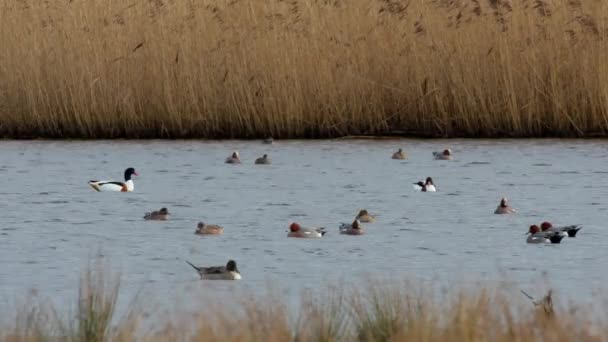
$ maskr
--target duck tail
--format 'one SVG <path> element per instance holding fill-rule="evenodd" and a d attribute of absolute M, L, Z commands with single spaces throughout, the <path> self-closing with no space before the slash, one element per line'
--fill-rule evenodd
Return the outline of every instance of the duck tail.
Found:
<path fill-rule="evenodd" d="M 98 181 L 92 180 L 88 182 L 88 186 L 89 185 L 95 190 L 99 192 L 100 192 L 99 186 L 98 183 L 97 185 Z"/>
<path fill-rule="evenodd" d="M 564 237 L 564 235 L 558 234 L 554 234 L 549 238 L 551 243 L 554 244 L 559 244 Z"/>
<path fill-rule="evenodd" d="M 578 231 L 582 229 L 583 228 L 578 226 L 574 225 L 576 226 L 572 226 L 572 228 L 568 230 L 567 231 L 568 236 L 571 237 L 575 237 Z"/>
<path fill-rule="evenodd" d="M 190 261 L 184 260 L 198 272 L 201 270 L 200 268 L 196 266 L 189 262 Z"/>

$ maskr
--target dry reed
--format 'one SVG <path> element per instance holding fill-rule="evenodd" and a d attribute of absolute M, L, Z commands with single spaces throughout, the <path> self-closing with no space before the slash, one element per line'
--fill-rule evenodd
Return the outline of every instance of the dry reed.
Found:
<path fill-rule="evenodd" d="M 284 299 L 278 299 L 271 289 L 268 296 L 244 296 L 239 300 L 220 298 L 215 302 L 203 302 L 198 313 L 169 316 L 162 314 L 150 317 L 144 310 L 133 310 L 127 315 L 111 324 L 119 291 L 119 279 L 105 269 L 97 268 L 86 271 L 80 286 L 76 317 L 65 319 L 37 297 L 26 303 L 16 317 L 13 325 L 0 327 L 0 342 L 45 341 L 85 341 L 89 342 L 118 341 L 264 341 L 272 342 L 335 341 L 586 341 L 603 341 L 608 334 L 608 323 L 603 316 L 599 318 L 591 315 L 594 308 L 581 309 L 573 306 L 560 309 L 554 308 L 552 292 L 534 304 L 523 297 L 515 297 L 505 288 L 493 290 L 479 286 L 472 289 L 440 295 L 430 290 L 404 282 L 359 281 L 352 286 L 331 286 L 303 292 L 298 311 L 289 310 Z M 145 330 L 139 324 L 146 316 L 152 321 Z"/>
<path fill-rule="evenodd" d="M 55 1 L 5 0 L 0 2 L 0 137 L 95 138 L 175 138 L 334 137 L 347 135 L 480 136 L 605 136 L 608 131 L 608 2 L 600 0 L 268 0 L 201 0 L 59 0 Z"/>

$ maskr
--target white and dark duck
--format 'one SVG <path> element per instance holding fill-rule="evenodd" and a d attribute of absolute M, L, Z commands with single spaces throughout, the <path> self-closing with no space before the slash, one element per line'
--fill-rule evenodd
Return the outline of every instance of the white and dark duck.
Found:
<path fill-rule="evenodd" d="M 134 184 L 131 178 L 133 175 L 138 176 L 138 174 L 134 168 L 130 167 L 124 171 L 124 182 L 114 181 L 106 181 L 92 180 L 87 183 L 95 190 L 99 192 L 104 191 L 127 192 L 132 192 L 134 189 Z"/>
<path fill-rule="evenodd" d="M 416 183 L 414 183 L 414 188 L 417 190 L 424 192 L 436 192 L 436 188 L 431 177 L 427 177 L 425 181 L 425 182 L 420 181 Z"/>
<path fill-rule="evenodd" d="M 564 236 L 573 237 L 575 237 L 579 230 L 583 228 L 579 225 L 571 225 L 567 226 L 555 227 L 549 222 L 545 221 L 546 222 L 542 222 L 540 227 L 542 232 L 557 232 Z"/>
<path fill-rule="evenodd" d="M 240 156 L 238 151 L 234 151 L 225 161 L 225 163 L 230 164 L 239 164 L 241 163 Z"/>
<path fill-rule="evenodd" d="M 201 279 L 210 280 L 241 280 L 241 275 L 234 260 L 229 260 L 225 266 L 198 267 L 186 260 L 186 262 L 190 265 L 196 270 L 199 275 Z"/>
<path fill-rule="evenodd" d="M 512 208 L 508 203 L 507 198 L 504 198 L 504 196 L 501 200 L 494 213 L 497 214 L 508 214 L 515 213 L 515 209 Z"/>
<path fill-rule="evenodd" d="M 453 155 L 451 149 L 447 148 L 448 149 L 445 149 L 441 152 L 433 152 L 433 155 L 436 160 L 451 160 L 453 159 Z"/>
<path fill-rule="evenodd" d="M 255 160 L 255 164 L 262 165 L 266 165 L 271 164 L 271 161 L 268 155 L 266 154 L 265 153 L 262 157 L 258 158 Z"/>
<path fill-rule="evenodd" d="M 543 232 L 537 225 L 531 225 L 527 234 L 529 235 L 526 240 L 527 243 L 534 244 L 544 244 L 546 243 L 559 244 L 565 236 L 559 232 L 555 232 L 547 231 Z"/>
<path fill-rule="evenodd" d="M 364 231 L 363 227 L 358 219 L 355 219 L 351 224 L 343 223 L 339 226 L 339 228 L 340 234 L 351 235 L 363 235 Z"/>
<path fill-rule="evenodd" d="M 164 207 L 159 210 L 145 213 L 144 218 L 146 220 L 168 220 L 170 213 L 169 215 L 168 208 Z"/>

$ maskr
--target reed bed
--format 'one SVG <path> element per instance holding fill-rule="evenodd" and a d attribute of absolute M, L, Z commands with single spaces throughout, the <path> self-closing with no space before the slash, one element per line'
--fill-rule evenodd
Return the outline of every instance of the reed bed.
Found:
<path fill-rule="evenodd" d="M 532 303 L 523 296 L 515 297 L 505 289 L 480 286 L 463 290 L 455 290 L 441 294 L 407 282 L 368 280 L 340 286 L 332 285 L 304 291 L 301 295 L 298 310 L 290 310 L 284 298 L 277 298 L 276 291 L 270 291 L 268 296 L 245 295 L 235 298 L 218 298 L 214 301 L 201 302 L 196 313 L 180 313 L 176 308 L 174 314 L 152 314 L 134 301 L 128 313 L 117 319 L 115 305 L 120 292 L 119 277 L 98 268 L 85 272 L 79 287 L 76 315 L 69 315 L 73 311 L 59 312 L 37 294 L 33 295 L 14 316 L 14 320 L 0 328 L 0 342 L 75 341 L 99 342 L 106 341 L 253 341 L 285 342 L 324 341 L 526 341 L 605 341 L 608 334 L 605 306 L 608 302 L 598 300 L 596 308 L 583 308 L 572 305 L 561 307 L 554 304 L 552 292 Z M 194 298 L 193 294 L 185 294 L 190 298 Z"/>
<path fill-rule="evenodd" d="M 480 137 L 605 136 L 608 132 L 608 2 L 599 0 L 225 0 L 1 0 L 0 13 L 0 136 L 18 138 L 257 138 L 261 137 L 296 138 L 338 137 L 349 135 L 391 135 L 444 137 Z"/>

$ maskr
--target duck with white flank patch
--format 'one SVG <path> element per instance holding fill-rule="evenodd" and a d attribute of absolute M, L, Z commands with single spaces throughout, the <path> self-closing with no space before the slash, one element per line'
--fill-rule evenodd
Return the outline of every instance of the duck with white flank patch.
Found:
<path fill-rule="evenodd" d="M 503 197 L 501 200 L 500 204 L 497 207 L 494 213 L 497 214 L 510 214 L 516 212 L 514 211 L 516 210 L 509 206 L 507 199 Z"/>
<path fill-rule="evenodd" d="M 401 160 L 403 160 L 407 158 L 407 156 L 405 152 L 400 148 L 399 148 L 397 152 L 396 152 L 392 155 L 392 159 Z"/>
<path fill-rule="evenodd" d="M 221 226 L 212 224 L 206 224 L 203 222 L 199 222 L 197 226 L 197 231 L 196 229 L 195 234 L 200 235 L 221 235 L 225 229 Z"/>
<path fill-rule="evenodd" d="M 436 192 L 436 188 L 431 177 L 427 177 L 425 181 L 425 182 L 420 181 L 416 183 L 414 183 L 414 188 L 417 190 L 424 192 Z"/>
<path fill-rule="evenodd" d="M 441 152 L 433 152 L 433 155 L 436 160 L 451 160 L 453 159 L 453 155 L 451 149 L 447 148 Z"/>
<path fill-rule="evenodd" d="M 170 214 L 169 213 L 167 208 L 164 207 L 159 210 L 145 213 L 144 218 L 146 220 L 166 220 L 168 219 Z"/>
<path fill-rule="evenodd" d="M 225 163 L 230 164 L 239 164 L 241 163 L 240 156 L 238 151 L 234 151 L 225 161 Z"/>
<path fill-rule="evenodd" d="M 582 229 L 583 228 L 579 225 L 573 225 L 558 227 L 553 227 L 553 225 L 549 222 L 545 222 L 547 221 L 541 223 L 541 227 L 540 227 L 542 232 L 558 232 L 565 236 L 571 237 L 575 237 L 578 231 Z"/>
<path fill-rule="evenodd" d="M 356 217 L 356 219 L 360 221 L 360 222 L 369 223 L 375 222 L 375 216 L 368 213 L 369 212 L 365 209 L 363 209 L 362 208 Z"/>
<path fill-rule="evenodd" d="M 324 227 L 303 227 L 299 224 L 294 222 L 290 225 L 289 229 L 288 237 L 303 238 L 320 238 L 324 236 L 326 232 Z"/>
<path fill-rule="evenodd" d="M 190 265 L 196 270 L 199 275 L 201 279 L 210 280 L 241 280 L 241 275 L 234 260 L 229 260 L 225 266 L 198 267 L 186 260 L 186 262 Z"/>
<path fill-rule="evenodd" d="M 124 182 L 114 181 L 106 181 L 92 180 L 87 183 L 95 190 L 99 192 L 104 191 L 127 192 L 132 192 L 134 189 L 134 184 L 131 178 L 132 175 L 138 176 L 138 174 L 133 167 L 129 167 L 124 172 Z"/>
<path fill-rule="evenodd" d="M 530 234 L 527 238 L 526 242 L 532 244 L 546 243 L 559 244 L 564 236 L 558 232 L 542 232 L 537 225 L 531 225 L 527 234 Z"/>
<path fill-rule="evenodd" d="M 363 227 L 360 222 L 360 221 L 356 219 L 351 224 L 343 223 L 341 224 L 339 228 L 340 234 L 353 235 L 362 235 L 364 232 Z"/>
<path fill-rule="evenodd" d="M 255 160 L 255 164 L 262 165 L 266 165 L 271 164 L 271 161 L 267 154 L 264 154 L 262 157 L 258 158 Z"/>

